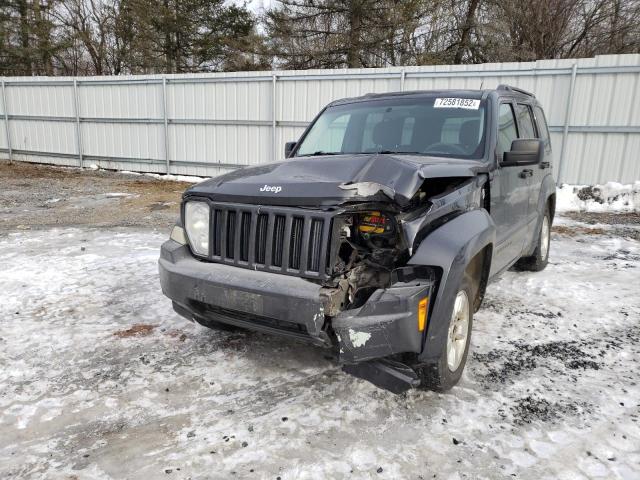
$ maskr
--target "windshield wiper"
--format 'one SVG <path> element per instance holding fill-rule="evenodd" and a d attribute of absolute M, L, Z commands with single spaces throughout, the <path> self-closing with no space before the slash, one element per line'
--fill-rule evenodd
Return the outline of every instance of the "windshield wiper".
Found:
<path fill-rule="evenodd" d="M 320 151 L 316 151 L 316 152 L 309 154 L 297 155 L 301 157 L 315 156 L 319 156 L 336 155 L 340 155 L 344 153 L 340 152 L 330 152 Z"/>
<path fill-rule="evenodd" d="M 420 154 L 423 152 L 411 151 L 399 151 L 385 150 L 381 150 L 374 153 L 383 154 Z"/>

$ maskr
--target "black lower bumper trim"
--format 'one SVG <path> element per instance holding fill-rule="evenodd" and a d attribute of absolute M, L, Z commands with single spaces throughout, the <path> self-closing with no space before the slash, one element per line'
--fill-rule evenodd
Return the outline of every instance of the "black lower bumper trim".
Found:
<path fill-rule="evenodd" d="M 418 387 L 420 383 L 418 376 L 412 368 L 404 364 L 386 359 L 381 359 L 372 361 L 343 365 L 343 371 L 359 378 L 366 380 L 380 388 L 388 390 L 395 394 L 400 394 L 405 392 L 410 389 Z"/>
<path fill-rule="evenodd" d="M 192 300 L 190 304 L 193 309 L 200 316 L 206 317 L 210 316 L 214 318 L 218 317 L 222 317 L 226 319 L 233 319 L 251 323 L 262 326 L 290 332 L 296 334 L 308 336 L 308 332 L 305 325 L 256 314 L 250 314 L 237 310 L 222 307 Z"/>

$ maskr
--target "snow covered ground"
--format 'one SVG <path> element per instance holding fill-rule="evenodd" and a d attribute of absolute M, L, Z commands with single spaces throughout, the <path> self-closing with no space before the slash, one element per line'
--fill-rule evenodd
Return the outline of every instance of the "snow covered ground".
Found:
<path fill-rule="evenodd" d="M 10 233 L 0 236 L 0 478 L 264 478 L 271 479 L 366 478 L 530 478 L 541 479 L 640 478 L 640 242 L 615 236 L 589 233 L 591 226 L 560 218 L 561 230 L 553 235 L 551 265 L 542 273 L 508 272 L 489 288 L 486 302 L 475 319 L 470 360 L 461 384 L 448 394 L 414 391 L 398 397 L 343 373 L 317 348 L 261 334 L 215 332 L 178 318 L 160 292 L 156 264 L 159 246 L 166 236 L 148 230 L 67 228 Z"/>
<path fill-rule="evenodd" d="M 590 186 L 578 185 L 571 185 L 563 184 L 557 191 L 557 212 L 573 211 L 594 212 L 640 212 L 640 181 L 637 181 L 633 184 L 622 184 L 615 182 L 609 182 L 603 185 Z"/>

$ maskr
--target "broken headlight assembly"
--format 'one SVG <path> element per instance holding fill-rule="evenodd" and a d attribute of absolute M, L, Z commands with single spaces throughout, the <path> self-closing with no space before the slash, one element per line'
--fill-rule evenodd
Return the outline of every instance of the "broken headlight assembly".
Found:
<path fill-rule="evenodd" d="M 209 227 L 210 209 L 208 203 L 201 201 L 189 201 L 185 204 L 184 211 L 184 225 L 191 248 L 195 254 L 202 256 L 207 256 L 209 252 Z"/>
<path fill-rule="evenodd" d="M 374 239 L 380 239 L 393 240 L 395 236 L 395 222 L 393 218 L 379 211 L 359 213 L 356 219 L 359 237 L 366 241 Z"/>

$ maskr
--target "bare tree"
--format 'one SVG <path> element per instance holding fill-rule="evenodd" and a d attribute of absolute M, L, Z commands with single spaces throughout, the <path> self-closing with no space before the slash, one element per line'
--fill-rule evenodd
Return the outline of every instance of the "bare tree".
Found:
<path fill-rule="evenodd" d="M 228 0 L 0 0 L 0 73 L 7 75 L 71 74 L 86 75 L 188 72 L 277 68 L 351 68 L 408 65 L 521 61 L 550 58 L 585 57 L 599 54 L 640 52 L 640 0 L 538 0 L 527 2 L 516 0 L 280 0 L 262 16 L 260 25 L 254 13 Z"/>

